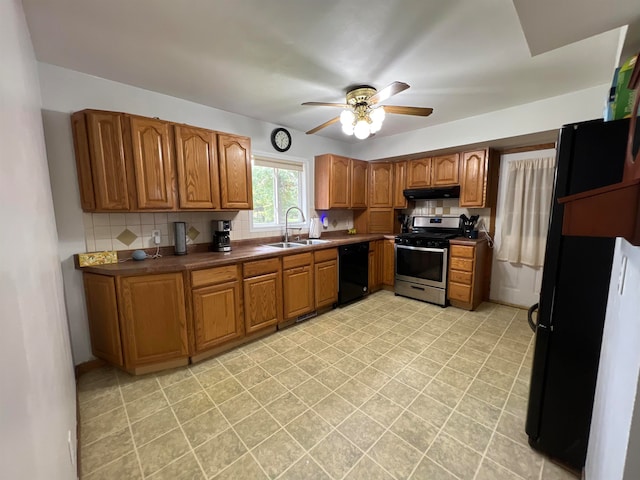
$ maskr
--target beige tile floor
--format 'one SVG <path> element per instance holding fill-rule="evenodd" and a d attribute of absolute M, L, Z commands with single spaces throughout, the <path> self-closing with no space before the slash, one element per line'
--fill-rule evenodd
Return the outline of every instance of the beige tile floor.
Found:
<path fill-rule="evenodd" d="M 78 383 L 81 426 L 82 478 L 87 480 L 110 479 L 364 479 L 440 479 L 499 480 L 505 479 L 558 480 L 575 478 L 528 447 L 524 427 L 533 337 L 526 323 L 526 311 L 485 303 L 474 313 L 450 307 L 445 309 L 381 291 L 347 308 L 336 310 L 210 360 L 167 372 L 137 378 L 106 367 L 81 376 Z"/>

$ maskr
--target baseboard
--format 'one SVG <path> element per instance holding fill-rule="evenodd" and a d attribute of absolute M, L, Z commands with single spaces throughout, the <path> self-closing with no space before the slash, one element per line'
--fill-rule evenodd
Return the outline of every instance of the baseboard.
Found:
<path fill-rule="evenodd" d="M 76 380 L 82 375 L 88 372 L 102 367 L 106 365 L 106 362 L 100 359 L 95 359 L 87 362 L 84 362 L 75 366 L 75 376 Z"/>
<path fill-rule="evenodd" d="M 495 304 L 502 305 L 506 306 L 523 310 L 528 310 L 529 307 L 524 306 L 498 300 L 490 299 L 487 301 Z"/>

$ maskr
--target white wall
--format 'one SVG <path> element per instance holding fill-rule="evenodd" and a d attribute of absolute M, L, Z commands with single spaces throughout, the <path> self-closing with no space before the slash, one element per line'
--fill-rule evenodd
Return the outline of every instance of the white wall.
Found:
<path fill-rule="evenodd" d="M 2 148 L 0 159 L 0 249 L 3 253 L 0 265 L 0 353 L 0 477 L 8 479 L 76 479 L 75 468 L 71 462 L 67 440 L 68 431 L 72 436 L 72 446 L 75 450 L 75 385 L 63 296 L 62 278 L 57 253 L 57 241 L 40 111 L 40 98 L 36 62 L 20 0 L 0 0 L 0 57 L 2 61 L 0 80 L 0 144 Z"/>
<path fill-rule="evenodd" d="M 634 247 L 624 240 L 618 239 L 616 243 L 600 359 L 591 428 L 586 463 L 586 478 L 590 480 L 637 480 L 640 476 L 637 447 L 640 443 L 640 415 L 638 401 L 638 379 L 640 371 L 640 279 L 640 247 Z M 618 291 L 623 257 L 627 257 L 627 263 L 622 294 Z"/>
<path fill-rule="evenodd" d="M 172 97 L 50 65 L 40 63 L 39 68 L 42 95 L 44 127 L 59 241 L 59 253 L 63 274 L 70 332 L 75 365 L 92 359 L 81 273 L 73 268 L 73 254 L 87 251 L 88 246 L 85 240 L 85 222 L 99 214 L 84 216 L 80 205 L 69 113 L 87 108 L 101 109 L 134 113 L 252 137 L 252 152 L 260 154 L 275 154 L 270 142 L 270 133 L 277 125 L 270 124 Z M 318 154 L 327 153 L 347 154 L 347 145 L 314 135 L 308 136 L 302 132 L 292 131 L 292 148 L 285 154 L 279 154 L 279 158 L 299 159 L 307 163 L 309 191 L 308 205 L 313 209 L 313 157 Z M 336 228 L 346 228 L 352 218 L 351 212 L 330 213 L 331 220 L 337 220 Z M 254 233 L 238 229 L 232 233 L 234 239 L 254 237 Z M 239 212 L 233 219 L 248 223 L 247 212 Z"/>
<path fill-rule="evenodd" d="M 602 118 L 604 103 L 609 91 L 609 84 L 604 84 L 599 86 L 493 112 L 453 122 L 447 123 L 388 137 L 380 137 L 354 144 L 351 148 L 351 156 L 369 160 L 394 156 L 410 153 L 421 152 L 477 143 L 558 129 L 564 124 L 598 118 Z"/>
<path fill-rule="evenodd" d="M 513 264 L 503 261 L 498 261 L 496 253 L 500 247 L 502 239 L 500 234 L 503 220 L 504 205 L 507 187 L 507 175 L 509 162 L 523 159 L 534 158 L 555 157 L 556 153 L 555 149 L 550 149 L 502 155 L 500 161 L 499 183 L 497 200 L 494 254 L 492 264 L 492 269 L 490 293 L 490 300 L 521 306 L 527 308 L 538 302 L 542 276 L 542 268 L 533 268 L 525 265 Z"/>

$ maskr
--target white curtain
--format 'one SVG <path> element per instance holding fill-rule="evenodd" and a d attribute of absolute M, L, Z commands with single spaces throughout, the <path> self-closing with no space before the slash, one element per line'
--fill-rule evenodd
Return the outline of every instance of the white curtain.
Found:
<path fill-rule="evenodd" d="M 497 256 L 498 260 L 535 267 L 543 266 L 547 232 L 552 198 L 553 182 L 555 167 L 555 158 L 547 157 L 514 161 L 510 162 L 508 167 L 507 188 L 504 206 L 504 214 L 501 231 L 502 241 Z"/>

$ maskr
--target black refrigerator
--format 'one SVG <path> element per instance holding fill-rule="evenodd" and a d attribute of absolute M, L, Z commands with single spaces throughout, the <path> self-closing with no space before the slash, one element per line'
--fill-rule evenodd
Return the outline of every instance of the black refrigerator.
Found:
<path fill-rule="evenodd" d="M 563 206 L 556 200 L 565 196 L 616 183 L 621 182 L 629 125 L 629 119 L 607 122 L 599 120 L 567 125 L 561 129 L 557 148 L 555 182 L 539 303 L 531 307 L 528 320 L 535 333 L 535 343 L 526 424 L 526 432 L 532 447 L 575 469 L 581 469 L 585 463 L 612 264 L 615 239 L 562 236 Z M 538 307 L 537 317 L 531 314 Z"/>

